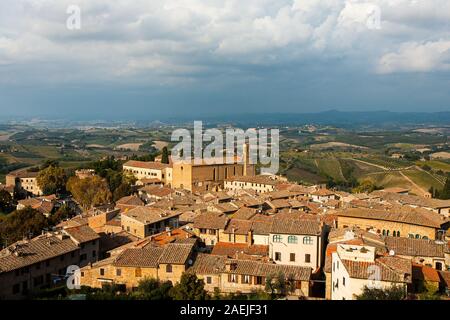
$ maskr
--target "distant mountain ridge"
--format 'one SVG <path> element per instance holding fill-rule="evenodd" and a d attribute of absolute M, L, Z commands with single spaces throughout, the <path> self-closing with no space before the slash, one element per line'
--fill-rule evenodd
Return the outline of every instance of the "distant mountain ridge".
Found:
<path fill-rule="evenodd" d="M 355 125 L 402 125 L 413 124 L 418 125 L 422 124 L 431 125 L 450 125 L 450 111 L 428 113 L 424 112 L 402 112 L 380 111 L 346 111 L 330 110 L 316 113 L 259 113 L 237 114 L 230 114 L 219 116 L 213 116 L 197 117 L 193 116 L 185 117 L 175 117 L 169 118 L 165 121 L 174 122 L 200 120 L 214 124 L 230 122 L 245 125 L 269 125 L 296 125 L 309 124 L 350 126 Z"/>

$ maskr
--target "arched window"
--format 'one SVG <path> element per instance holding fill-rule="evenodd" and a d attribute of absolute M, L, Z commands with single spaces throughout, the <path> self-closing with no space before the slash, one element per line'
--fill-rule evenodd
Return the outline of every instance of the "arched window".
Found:
<path fill-rule="evenodd" d="M 282 236 L 280 235 L 274 235 L 273 238 L 273 242 L 281 242 L 282 240 Z"/>
<path fill-rule="evenodd" d="M 427 236 L 423 236 L 422 239 L 428 240 L 429 238 Z"/>
<path fill-rule="evenodd" d="M 418 234 L 416 234 L 415 237 L 416 239 L 420 239 L 420 235 Z"/>
<path fill-rule="evenodd" d="M 313 241 L 312 237 L 308 236 L 304 236 L 306 237 L 303 237 L 303 244 L 305 244 L 309 245 L 313 243 Z"/>
<path fill-rule="evenodd" d="M 297 236 L 291 236 L 293 235 L 289 236 L 288 237 L 288 243 L 297 244 L 298 242 Z"/>
<path fill-rule="evenodd" d="M 397 231 L 397 237 L 400 237 L 400 231 Z"/>
<path fill-rule="evenodd" d="M 166 267 L 166 273 L 172 273 L 172 265 L 171 264 L 167 264 Z"/>
<path fill-rule="evenodd" d="M 386 230 L 383 229 L 382 231 L 382 235 L 385 236 L 386 234 Z"/>
<path fill-rule="evenodd" d="M 388 229 L 386 232 L 386 236 L 389 236 L 390 232 Z"/>

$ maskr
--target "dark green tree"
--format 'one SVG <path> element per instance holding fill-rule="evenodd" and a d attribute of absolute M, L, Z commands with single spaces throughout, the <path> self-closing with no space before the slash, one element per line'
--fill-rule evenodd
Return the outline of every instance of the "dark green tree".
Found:
<path fill-rule="evenodd" d="M 14 211 L 0 222 L 0 239 L 2 244 L 10 244 L 26 237 L 34 237 L 38 235 L 45 229 L 49 227 L 49 222 L 45 216 L 44 216 L 38 211 L 29 207 L 23 209 Z"/>
<path fill-rule="evenodd" d="M 64 169 L 56 166 L 50 165 L 44 169 L 39 171 L 37 178 L 37 182 L 43 193 L 47 195 L 56 193 L 57 192 L 64 192 L 66 183 L 68 179 Z"/>
<path fill-rule="evenodd" d="M 169 164 L 169 154 L 168 149 L 165 145 L 162 150 L 162 154 L 161 163 L 168 164 Z"/>
<path fill-rule="evenodd" d="M 445 200 L 446 200 L 450 199 L 450 179 L 448 178 L 447 178 L 443 188 L 442 191 L 439 192 L 439 198 Z"/>
<path fill-rule="evenodd" d="M 275 295 L 276 290 L 275 277 L 273 274 L 268 274 L 266 277 L 265 286 L 265 290 L 270 293 L 271 297 L 273 298 Z"/>
<path fill-rule="evenodd" d="M 204 289 L 204 284 L 203 280 L 198 279 L 196 275 L 191 273 L 183 273 L 181 277 L 180 282 L 176 285 L 170 290 L 170 296 L 175 300 L 204 300 L 209 297 Z"/>
<path fill-rule="evenodd" d="M 5 190 L 0 190 L 0 212 L 5 213 L 9 213 L 13 211 L 15 207 L 14 199 L 13 198 L 9 192 Z"/>
<path fill-rule="evenodd" d="M 51 215 L 49 219 L 49 223 L 52 225 L 56 225 L 59 223 L 63 220 L 75 216 L 75 212 L 72 211 L 68 205 L 63 205 L 52 215 Z"/>
<path fill-rule="evenodd" d="M 133 298 L 141 300 L 166 300 L 171 299 L 170 294 L 169 296 L 170 291 L 173 287 L 170 281 L 161 282 L 156 279 L 152 278 L 145 278 L 138 283 L 137 289 L 132 295 Z"/>
<path fill-rule="evenodd" d="M 406 291 L 404 287 L 394 285 L 389 288 L 385 289 L 375 288 L 370 288 L 366 286 L 363 288 L 363 292 L 361 294 L 356 296 L 356 300 L 404 300 L 406 297 Z"/>

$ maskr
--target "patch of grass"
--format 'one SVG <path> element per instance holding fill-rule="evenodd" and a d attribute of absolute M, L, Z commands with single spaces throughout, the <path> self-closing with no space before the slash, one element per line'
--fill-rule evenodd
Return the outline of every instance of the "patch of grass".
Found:
<path fill-rule="evenodd" d="M 450 164 L 440 161 L 435 160 L 431 160 L 429 161 L 418 161 L 415 163 L 419 166 L 427 165 L 433 169 L 434 170 L 441 170 L 445 172 L 450 172 Z"/>
<path fill-rule="evenodd" d="M 425 172 L 417 170 L 407 170 L 403 171 L 403 173 L 419 186 L 426 191 L 432 186 L 437 189 L 441 189 L 443 186 L 439 181 L 434 178 L 429 174 Z"/>
<path fill-rule="evenodd" d="M 325 159 L 319 159 L 317 160 L 318 166 L 319 171 L 322 172 L 336 180 L 340 180 L 344 182 L 345 178 L 342 173 L 341 167 L 339 161 L 335 158 L 327 158 Z"/>
<path fill-rule="evenodd" d="M 360 182 L 365 181 L 371 181 L 374 185 L 385 188 L 396 187 L 407 188 L 411 188 L 411 184 L 398 172 L 384 172 L 380 173 L 377 173 L 364 176 L 358 179 Z"/>

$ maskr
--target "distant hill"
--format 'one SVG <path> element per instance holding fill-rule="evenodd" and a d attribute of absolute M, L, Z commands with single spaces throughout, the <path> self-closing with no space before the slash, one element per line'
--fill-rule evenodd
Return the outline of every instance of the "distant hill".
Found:
<path fill-rule="evenodd" d="M 315 113 L 286 113 L 230 114 L 219 116 L 203 116 L 175 117 L 166 119 L 166 121 L 173 122 L 181 122 L 197 120 L 201 120 L 206 121 L 211 124 L 226 123 L 232 123 L 244 125 L 294 125 L 313 124 L 342 126 L 381 125 L 385 126 L 402 125 L 450 125 L 450 111 L 430 113 L 422 112 L 404 112 L 374 111 L 366 112 L 362 111 L 348 112 L 333 110 Z"/>

